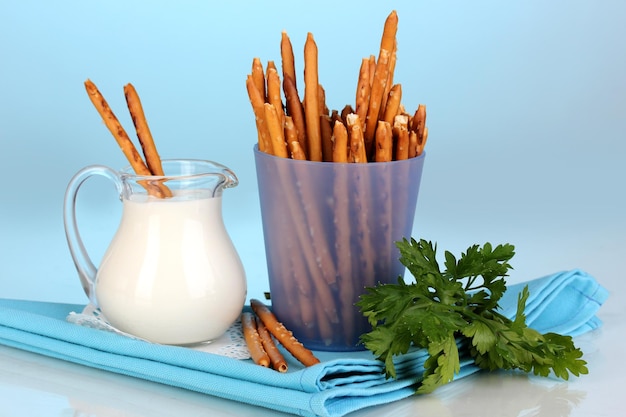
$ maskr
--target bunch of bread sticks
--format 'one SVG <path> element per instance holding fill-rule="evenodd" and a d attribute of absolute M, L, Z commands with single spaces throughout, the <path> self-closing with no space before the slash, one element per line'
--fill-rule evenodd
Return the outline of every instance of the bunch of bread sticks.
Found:
<path fill-rule="evenodd" d="M 304 48 L 304 93 L 301 101 L 297 83 L 292 43 L 286 32 L 282 32 L 280 45 L 282 68 L 282 81 L 274 61 L 268 61 L 265 71 L 259 57 L 253 59 L 251 72 L 246 79 L 246 87 L 255 118 L 259 151 L 276 157 L 319 162 L 350 163 L 385 162 L 413 158 L 422 154 L 428 135 L 426 124 L 426 107 L 421 103 L 412 116 L 402 106 L 402 85 L 394 82 L 394 71 L 396 64 L 398 15 L 393 10 L 385 21 L 378 59 L 373 54 L 361 61 L 354 105 L 348 104 L 340 111 L 328 109 L 323 88 L 318 77 L 318 49 L 312 34 L 308 32 Z M 291 277 L 280 288 L 272 290 L 272 299 L 287 300 L 300 308 L 293 308 L 285 322 L 306 324 L 306 340 L 319 338 L 329 344 L 353 341 L 366 323 L 355 322 L 355 298 L 364 283 L 374 279 L 372 260 L 385 258 L 384 263 L 392 262 L 392 245 L 387 237 L 393 222 L 390 205 L 404 206 L 403 192 L 385 203 L 385 210 L 380 210 L 381 220 L 377 228 L 369 229 L 371 223 L 364 216 L 366 204 L 373 204 L 367 197 L 371 191 L 364 175 L 349 186 L 348 177 L 338 174 L 333 183 L 326 184 L 326 189 L 334 189 L 331 205 L 326 198 L 315 198 L 293 166 L 293 171 L 280 170 L 275 187 L 264 191 L 273 193 L 269 198 L 284 201 L 284 211 L 271 214 L 281 218 L 276 229 L 270 231 L 274 237 L 280 236 L 278 254 L 268 261 L 269 272 Z M 367 276 L 353 276 L 350 262 L 360 262 L 368 265 Z M 411 178 L 397 178 L 394 183 L 397 188 L 407 187 Z M 359 250 L 351 257 L 351 241 L 358 239 Z M 386 178 L 380 178 L 380 185 L 392 193 Z M 328 235 L 328 222 L 340 226 Z M 291 185 L 299 181 L 304 184 L 295 190 Z M 298 236 L 290 240 L 293 231 Z"/>
<path fill-rule="evenodd" d="M 318 49 L 312 34 L 308 32 L 304 48 L 304 99 L 300 99 L 296 79 L 295 62 L 291 40 L 284 30 L 280 42 L 282 69 L 282 95 L 280 77 L 274 61 L 268 61 L 265 73 L 260 58 L 253 58 L 251 74 L 247 76 L 246 87 L 255 117 L 258 136 L 258 146 L 261 151 L 280 157 L 327 162 L 382 162 L 411 158 L 422 154 L 428 136 L 425 105 L 420 104 L 413 115 L 408 114 L 401 103 L 402 97 L 402 85 L 394 82 L 397 48 L 396 34 L 398 25 L 397 11 L 391 11 L 385 22 L 378 59 L 373 55 L 362 59 L 358 79 L 354 106 L 349 104 L 340 111 L 328 109 L 325 100 L 325 90 L 319 81 L 318 68 Z"/>

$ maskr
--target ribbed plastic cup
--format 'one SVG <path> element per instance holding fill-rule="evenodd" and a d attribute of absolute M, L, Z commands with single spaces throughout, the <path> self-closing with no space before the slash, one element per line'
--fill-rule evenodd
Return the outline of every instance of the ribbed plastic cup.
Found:
<path fill-rule="evenodd" d="M 352 351 L 365 349 L 359 342 L 360 335 L 370 330 L 370 326 L 355 304 L 366 287 L 382 283 L 395 283 L 405 270 L 399 259 L 400 254 L 394 242 L 411 237 L 425 154 L 405 160 L 388 162 L 346 163 L 304 161 L 278 157 L 262 152 L 255 146 L 254 151 L 257 174 L 272 310 L 279 320 L 309 349 L 331 351 Z"/>

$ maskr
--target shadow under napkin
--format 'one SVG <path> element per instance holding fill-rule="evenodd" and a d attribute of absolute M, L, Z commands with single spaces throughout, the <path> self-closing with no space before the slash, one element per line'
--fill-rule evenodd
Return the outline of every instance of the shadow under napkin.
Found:
<path fill-rule="evenodd" d="M 422 348 L 397 358 L 398 376 L 397 380 L 386 380 L 382 371 L 382 365 L 367 352 L 354 352 L 320 353 L 321 363 L 305 369 L 294 367 L 285 375 L 249 362 L 179 347 L 158 345 L 128 338 L 112 333 L 67 323 L 66 318 L 71 311 L 81 311 L 81 305 L 0 299 L 0 343 L 13 347 L 88 366 L 264 407 L 303 416 L 340 416 L 365 407 L 397 401 L 413 394 L 422 373 L 426 353 Z M 591 276 L 579 269 L 554 274 L 509 287 L 500 303 L 503 313 L 510 317 L 515 313 L 518 294 L 525 285 L 529 286 L 530 294 L 526 310 L 528 325 L 541 332 L 553 331 L 574 336 L 590 331 L 600 326 L 601 322 L 595 315 L 608 296 L 608 292 Z M 464 358 L 458 379 L 478 371 L 469 358 Z"/>

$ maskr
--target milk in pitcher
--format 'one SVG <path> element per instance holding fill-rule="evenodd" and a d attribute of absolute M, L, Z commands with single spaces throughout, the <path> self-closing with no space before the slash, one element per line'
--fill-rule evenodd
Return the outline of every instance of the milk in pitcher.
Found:
<path fill-rule="evenodd" d="M 123 331 L 158 343 L 188 344 L 211 340 L 221 336 L 237 318 L 245 301 L 246 287 L 244 270 L 225 228 L 222 219 L 222 197 L 213 197 L 210 191 L 194 190 L 176 190 L 174 198 L 160 199 L 144 195 L 134 195 L 123 200 L 123 211 L 120 226 L 103 258 L 96 277 L 96 296 L 98 304 L 112 325 Z"/>

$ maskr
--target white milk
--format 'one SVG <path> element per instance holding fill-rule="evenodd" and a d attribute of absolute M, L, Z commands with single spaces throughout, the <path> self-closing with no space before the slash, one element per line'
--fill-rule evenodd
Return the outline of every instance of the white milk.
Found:
<path fill-rule="evenodd" d="M 104 256 L 96 277 L 96 295 L 99 307 L 112 325 L 123 331 L 158 343 L 169 344 L 188 344 L 211 340 L 221 336 L 240 314 L 246 298 L 246 280 L 242 263 L 224 227 L 221 210 L 222 198 L 200 197 L 196 193 L 177 194 L 174 198 L 165 200 L 149 197 L 139 201 L 124 199 L 122 218 L 119 228 Z"/>

